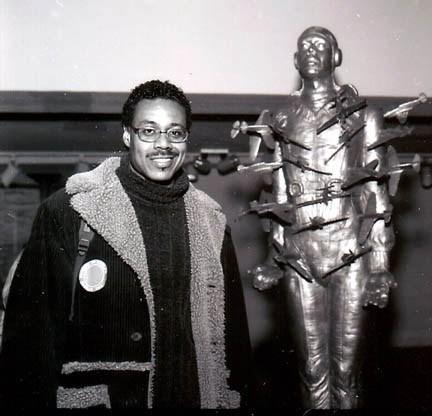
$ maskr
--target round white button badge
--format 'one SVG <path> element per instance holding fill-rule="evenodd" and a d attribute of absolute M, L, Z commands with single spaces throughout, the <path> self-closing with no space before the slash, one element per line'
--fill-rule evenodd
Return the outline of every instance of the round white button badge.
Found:
<path fill-rule="evenodd" d="M 105 263 L 101 260 L 96 259 L 88 262 L 83 265 L 80 270 L 79 275 L 79 281 L 81 285 L 86 291 L 90 292 L 94 292 L 102 289 L 105 285 L 107 278 L 107 267 Z"/>

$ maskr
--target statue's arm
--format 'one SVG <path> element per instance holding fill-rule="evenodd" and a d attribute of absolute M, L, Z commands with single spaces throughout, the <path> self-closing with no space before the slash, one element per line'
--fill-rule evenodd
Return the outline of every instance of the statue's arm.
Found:
<path fill-rule="evenodd" d="M 369 276 L 366 285 L 364 303 L 365 305 L 372 304 L 376 306 L 383 307 L 387 305 L 390 288 L 397 286 L 393 276 L 390 272 L 390 253 L 395 241 L 393 227 L 390 221 L 387 225 L 384 219 L 379 219 L 374 224 L 368 238 L 367 244 L 371 246 L 372 250 L 369 255 Z M 383 114 L 377 109 L 368 109 L 366 116 L 365 139 L 365 144 L 363 148 L 365 165 L 373 160 L 378 160 L 378 165 L 376 169 L 379 170 L 385 167 L 386 148 L 383 146 L 368 151 L 366 147 L 378 140 L 380 131 L 383 127 Z M 379 213 L 392 210 L 387 183 L 384 181 L 369 181 L 363 187 L 361 195 L 363 210 L 371 193 L 376 194 L 376 211 Z"/>

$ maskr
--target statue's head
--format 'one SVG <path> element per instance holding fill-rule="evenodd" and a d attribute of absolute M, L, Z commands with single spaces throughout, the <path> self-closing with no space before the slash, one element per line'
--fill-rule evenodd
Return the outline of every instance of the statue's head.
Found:
<path fill-rule="evenodd" d="M 342 61 L 342 53 L 338 46 L 335 36 L 328 30 L 322 27 L 317 26 L 313 26 L 306 29 L 300 36 L 297 43 L 297 51 L 294 56 L 295 67 L 303 78 L 321 78 L 331 75 L 336 67 L 340 65 Z"/>

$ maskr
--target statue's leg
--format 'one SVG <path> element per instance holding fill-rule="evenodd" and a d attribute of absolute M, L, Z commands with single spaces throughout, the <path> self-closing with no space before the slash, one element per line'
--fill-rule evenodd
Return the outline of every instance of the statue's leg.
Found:
<path fill-rule="evenodd" d="M 366 276 L 362 260 L 348 267 L 344 268 L 337 274 L 330 277 L 329 293 L 331 309 L 330 350 L 331 374 L 331 408 L 347 409 L 356 408 L 361 405 L 362 398 L 360 373 L 364 356 L 364 345 L 366 325 L 366 312 L 362 307 L 362 297 Z"/>
<path fill-rule="evenodd" d="M 328 339 L 328 302 L 326 289 L 314 282 L 310 283 L 306 281 L 293 272 L 281 282 L 284 289 L 288 307 L 289 318 L 292 322 L 293 340 L 298 362 L 304 406 L 306 408 L 320 408 L 324 409 L 330 407 Z"/>

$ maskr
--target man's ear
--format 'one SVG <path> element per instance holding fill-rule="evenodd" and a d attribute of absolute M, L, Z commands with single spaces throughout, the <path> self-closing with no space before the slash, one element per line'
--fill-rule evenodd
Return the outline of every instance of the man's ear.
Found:
<path fill-rule="evenodd" d="M 337 67 L 341 65 L 342 61 L 342 53 L 341 49 L 338 48 L 335 52 L 334 55 L 334 59 L 335 67 Z"/>
<path fill-rule="evenodd" d="M 127 127 L 123 127 L 123 141 L 126 147 L 129 148 L 130 146 L 130 133 Z"/>
<path fill-rule="evenodd" d="M 297 69 L 299 69 L 298 64 L 298 54 L 296 51 L 294 54 L 294 63 L 295 69 L 299 70 Z"/>

